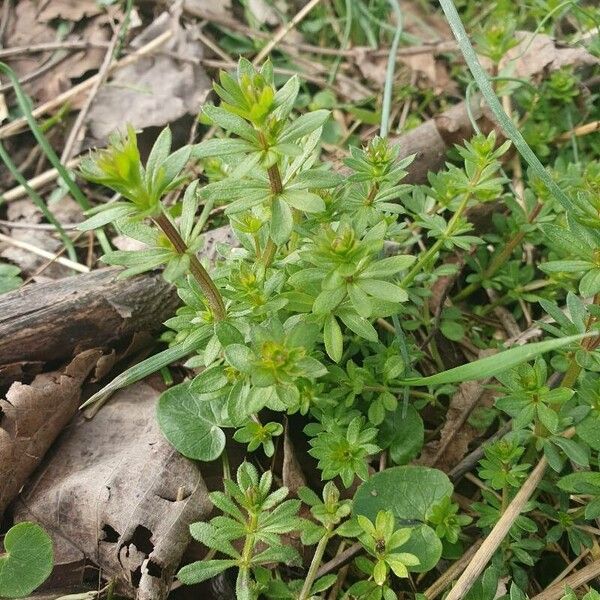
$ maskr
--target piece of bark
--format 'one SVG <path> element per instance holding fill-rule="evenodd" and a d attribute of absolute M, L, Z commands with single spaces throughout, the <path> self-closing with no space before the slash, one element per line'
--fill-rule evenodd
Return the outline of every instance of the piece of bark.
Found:
<path fill-rule="evenodd" d="M 82 383 L 95 366 L 102 353 L 98 350 L 89 350 L 80 354 L 63 370 L 36 376 L 31 384 L 14 383 L 10 388 L 4 400 L 0 399 L 0 519 L 5 509 L 22 487 L 64 427 L 77 411 L 80 401 Z"/>
<path fill-rule="evenodd" d="M 118 279 L 119 270 L 110 268 L 51 282 L 30 285 L 0 297 L 0 365 L 22 361 L 58 362 L 70 359 L 75 352 L 102 346 L 108 346 L 138 331 L 156 331 L 165 319 L 171 316 L 179 303 L 175 290 L 156 273 L 127 279 Z"/>
<path fill-rule="evenodd" d="M 189 541 L 189 524 L 208 517 L 212 506 L 198 466 L 171 447 L 159 431 L 154 410 L 160 393 L 144 381 L 117 393 L 110 403 L 90 422 L 79 415 L 64 436 L 58 441 L 45 465 L 30 481 L 15 504 L 15 519 L 37 521 L 52 535 L 55 552 L 55 568 L 47 587 L 64 587 L 80 585 L 84 566 L 91 563 L 100 569 L 104 579 L 116 578 L 116 592 L 140 600 L 161 600 L 167 597 L 173 576 Z"/>
<path fill-rule="evenodd" d="M 179 303 L 176 289 L 164 281 L 160 273 L 150 273 L 126 279 L 118 279 L 119 270 L 110 268 L 51 282 L 29 285 L 19 290 L 0 296 L 0 366 L 23 361 L 59 362 L 70 360 L 76 352 L 103 346 L 110 346 L 138 332 L 156 332 L 165 320 L 173 315 Z M 219 243 L 233 244 L 232 232 L 227 226 L 206 233 L 202 256 L 214 262 Z"/>

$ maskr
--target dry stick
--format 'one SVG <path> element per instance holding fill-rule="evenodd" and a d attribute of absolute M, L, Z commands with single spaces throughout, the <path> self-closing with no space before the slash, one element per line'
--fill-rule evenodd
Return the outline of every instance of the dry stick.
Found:
<path fill-rule="evenodd" d="M 62 257 L 57 257 L 52 253 L 31 244 L 18 240 L 16 240 L 10 237 L 0 233 L 0 240 L 15 247 L 28 251 L 42 257 L 54 260 L 62 265 L 82 273 L 87 273 L 90 269 L 83 265 Z"/>
<path fill-rule="evenodd" d="M 558 135 L 557 141 L 569 141 L 573 135 L 578 136 L 576 137 L 587 135 L 594 132 L 598 131 L 600 128 L 600 121 L 595 121 L 577 127 L 570 131 L 565 132 L 559 136 Z"/>
<path fill-rule="evenodd" d="M 433 600 L 442 593 L 446 588 L 462 571 L 465 566 L 471 559 L 483 542 L 479 540 L 471 546 L 459 560 L 454 563 L 430 586 L 425 590 L 424 594 L 427 600 Z"/>
<path fill-rule="evenodd" d="M 575 589 L 583 585 L 595 577 L 600 576 L 600 560 L 595 561 L 573 574 L 559 582 L 550 586 L 541 593 L 533 597 L 532 600 L 559 600 L 564 594 L 565 586 Z"/>
<path fill-rule="evenodd" d="M 32 112 L 33 117 L 36 118 L 53 110 L 79 94 L 93 86 L 98 79 L 100 74 L 97 74 L 59 95 L 47 102 L 35 108 Z M 172 35 L 172 31 L 165 31 L 135 52 L 110 65 L 109 72 L 136 62 L 141 58 L 149 54 L 165 43 Z M 0 140 L 20 132 L 27 126 L 27 121 L 23 116 L 0 128 Z"/>
<path fill-rule="evenodd" d="M 253 62 L 255 65 L 260 63 L 286 35 L 302 21 L 308 14 L 321 0 L 310 0 L 290 21 L 290 22 L 279 30 L 265 47 L 258 53 Z"/>
<path fill-rule="evenodd" d="M 56 227 L 52 224 L 46 223 L 40 223 L 16 222 L 0 219 L 0 226 L 12 229 L 43 230 L 41 231 L 56 231 Z M 68 223 L 70 224 L 59 223 L 64 230 L 73 230 L 78 228 L 79 224 L 77 223 Z"/>
<path fill-rule="evenodd" d="M 526 481 L 507 508 L 488 536 L 484 541 L 454 586 L 446 597 L 446 600 L 461 600 L 469 590 L 482 572 L 508 533 L 510 529 L 533 493 L 537 488 L 543 477 L 548 463 L 545 457 L 542 457 Z"/>
<path fill-rule="evenodd" d="M 96 97 L 101 86 L 108 78 L 113 57 L 114 52 L 122 33 L 127 25 L 128 20 L 126 17 L 115 32 L 108 47 L 104 58 L 88 96 L 84 104 L 80 110 L 66 140 L 60 160 L 63 164 L 71 158 L 75 143 L 93 102 Z"/>
<path fill-rule="evenodd" d="M 108 42 L 93 42 L 82 40 L 72 40 L 74 41 L 53 42 L 37 44 L 29 46 L 18 46 L 4 49 L 0 49 L 0 59 L 4 59 L 23 54 L 29 54 L 40 53 L 59 50 L 83 50 L 101 48 L 107 48 Z"/>
<path fill-rule="evenodd" d="M 56 179 L 59 175 L 58 171 L 54 168 L 48 170 L 33 178 L 27 182 L 32 189 L 37 190 Z M 27 195 L 27 191 L 24 186 L 18 185 L 5 193 L 1 197 L 4 202 L 9 202 L 17 200 Z M 70 169 L 76 167 L 81 160 L 81 157 L 77 157 L 67 162 L 65 166 Z"/>

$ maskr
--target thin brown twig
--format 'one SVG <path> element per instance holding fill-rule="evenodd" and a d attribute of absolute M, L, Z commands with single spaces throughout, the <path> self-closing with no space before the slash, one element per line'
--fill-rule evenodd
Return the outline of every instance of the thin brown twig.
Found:
<path fill-rule="evenodd" d="M 38 223 L 16 222 L 9 221 L 0 219 L 0 226 L 9 228 L 10 229 L 44 230 L 49 231 L 55 231 L 56 227 L 52 224 L 46 223 Z M 61 224 L 61 227 L 66 230 L 70 230 L 77 229 L 78 224 L 74 223 L 68 224 Z"/>
<path fill-rule="evenodd" d="M 478 540 L 467 550 L 459 560 L 454 563 L 435 581 L 425 590 L 424 595 L 428 600 L 433 600 L 442 593 L 446 588 L 462 571 L 466 565 L 471 559 L 482 544 L 482 540 Z"/>
<path fill-rule="evenodd" d="M 270 53 L 285 36 L 300 23 L 321 0 L 311 0 L 303 6 L 289 22 L 276 33 L 273 37 L 261 50 L 256 56 L 253 62 L 256 65 L 261 63 L 263 59 L 267 57 Z"/>
<path fill-rule="evenodd" d="M 32 189 L 36 190 L 53 181 L 59 176 L 58 170 L 52 168 L 36 176 L 29 180 L 28 184 Z M 27 191 L 24 186 L 18 185 L 8 191 L 2 195 L 3 202 L 9 202 L 17 200 L 27 195 Z M 81 160 L 81 157 L 77 157 L 68 161 L 65 166 L 68 168 L 73 168 L 77 166 Z"/>
<path fill-rule="evenodd" d="M 10 48 L 0 49 L 0 59 L 4 59 L 26 54 L 31 54 L 62 50 L 83 50 L 101 48 L 106 48 L 110 44 L 107 42 L 93 42 L 81 40 L 66 41 L 35 44 L 30 46 L 15 46 Z"/>
<path fill-rule="evenodd" d="M 62 105 L 69 100 L 93 86 L 100 75 L 96 74 L 65 92 L 46 102 L 32 110 L 33 117 L 36 118 L 49 112 Z M 109 71 L 126 66 L 135 62 L 153 52 L 167 41 L 173 35 L 171 30 L 164 32 L 133 53 L 110 65 Z M 0 128 L 0 139 L 4 139 L 22 131 L 27 125 L 27 121 L 25 117 L 21 117 Z"/>
<path fill-rule="evenodd" d="M 100 88 L 107 79 L 109 75 L 114 53 L 118 42 L 128 23 L 128 19 L 125 18 L 115 32 L 107 49 L 105 56 L 88 95 L 85 102 L 81 108 L 65 142 L 60 161 L 63 163 L 67 162 L 72 155 L 77 138 L 88 114 L 92 104 L 97 95 Z"/>
<path fill-rule="evenodd" d="M 60 264 L 79 272 L 84 273 L 89 272 L 89 268 L 85 266 L 68 259 L 62 257 L 58 257 L 54 254 L 29 243 L 14 239 L 1 233 L 0 234 L 0 241 L 27 251 L 42 257 L 54 260 Z"/>
<path fill-rule="evenodd" d="M 532 600 L 559 600 L 564 594 L 566 586 L 575 589 L 585 584 L 593 578 L 600 576 L 600 560 L 596 560 L 585 567 L 560 581 L 550 586 L 540 593 L 532 598 Z"/>

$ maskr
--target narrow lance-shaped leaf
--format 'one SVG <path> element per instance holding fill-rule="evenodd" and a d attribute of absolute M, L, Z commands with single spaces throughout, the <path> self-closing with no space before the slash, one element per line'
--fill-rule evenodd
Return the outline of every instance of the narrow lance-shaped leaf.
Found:
<path fill-rule="evenodd" d="M 544 353 L 559 349 L 583 338 L 598 334 L 592 332 L 588 333 L 534 343 L 510 349 L 494 355 L 429 376 L 404 380 L 403 384 L 410 386 L 422 386 L 450 384 L 481 379 L 494 376 L 527 361 L 531 360 Z"/>

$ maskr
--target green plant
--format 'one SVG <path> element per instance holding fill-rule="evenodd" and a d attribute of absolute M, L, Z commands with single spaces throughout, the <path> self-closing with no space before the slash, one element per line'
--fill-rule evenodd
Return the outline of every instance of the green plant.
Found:
<path fill-rule="evenodd" d="M 0 555 L 0 597 L 7 598 L 18 598 L 28 596 L 48 578 L 52 570 L 53 564 L 53 546 L 50 537 L 38 524 L 30 522 L 22 522 L 13 526 L 4 537 L 4 545 L 5 553 Z"/>
<path fill-rule="evenodd" d="M 212 493 L 213 504 L 226 515 L 192 527 L 192 534 L 208 548 L 226 555 L 185 566 L 178 577 L 186 583 L 207 579 L 227 569 L 237 568 L 239 597 L 309 598 L 330 587 L 333 580 L 316 576 L 334 540 L 359 539 L 363 550 L 348 593 L 365 598 L 389 598 L 409 575 L 434 570 L 441 557 L 456 558 L 478 530 L 486 535 L 504 514 L 535 462 L 545 455 L 553 470 L 543 483 L 557 505 L 531 501 L 515 521 L 477 590 L 486 590 L 502 576 L 512 577 L 516 589 L 528 589 L 527 568 L 536 563 L 546 545 L 567 539 L 573 548 L 588 542 L 579 534 L 582 515 L 570 515 L 568 500 L 555 477 L 576 465 L 589 468 L 600 404 L 595 393 L 598 308 L 575 295 L 569 270 L 555 255 L 570 246 L 585 249 L 585 266 L 572 272 L 594 272 L 596 233 L 589 233 L 595 174 L 563 173 L 560 185 L 575 177 L 582 192 L 573 203 L 562 190 L 552 198 L 542 184 L 551 176 L 532 171 L 523 207 L 515 199 L 501 167 L 510 143 L 499 143 L 496 134 L 480 134 L 454 152 L 455 161 L 421 187 L 402 183 L 412 158 L 399 160 L 399 150 L 385 137 L 376 137 L 363 148 L 351 148 L 344 179 L 321 159 L 319 144 L 329 111 L 319 109 L 296 116 L 295 107 L 300 82 L 294 77 L 277 89 L 270 62 L 258 70 L 242 58 L 235 76 L 223 72 L 214 88 L 222 103 L 204 108 L 204 119 L 222 129 L 221 136 L 172 152 L 169 130 L 161 134 L 143 166 L 131 128 L 84 164 L 83 172 L 90 180 L 120 192 L 122 200 L 96 208 L 84 228 L 112 223 L 122 232 L 147 243 L 144 252 L 109 252 L 104 261 L 125 266 L 124 276 L 165 265 L 165 277 L 175 285 L 183 305 L 167 323 L 169 348 L 124 374 L 89 402 L 185 356 L 189 377 L 161 394 L 157 419 L 166 438 L 186 457 L 209 462 L 226 452 L 227 430 L 258 457 L 274 457 L 287 414 L 300 421 L 323 486 L 322 501 L 314 490 L 298 493 L 313 518 L 309 523 L 298 520 L 299 500 L 283 501 L 287 490 L 270 491 L 273 476 L 268 470 L 261 476 L 246 462 L 238 473 L 237 485 L 226 479 L 224 492 Z M 443 412 L 458 383 L 494 377 L 498 380 L 492 417 L 511 421 L 511 434 L 487 447 L 479 466 L 482 496 L 467 515 L 452 498 L 453 484 L 441 470 L 408 464 L 421 450 L 425 441 L 425 419 Z M 462 300 L 483 286 L 499 293 L 493 306 L 509 305 L 518 319 L 525 309 L 547 314 L 555 323 L 542 323 L 550 339 L 504 349 L 489 324 L 488 307 L 441 306 L 437 317 L 430 310 L 431 289 L 441 278 L 457 274 L 449 257 L 473 251 L 473 277 Z M 209 211 L 221 204 L 240 245 L 220 248 L 220 257 L 212 268 L 196 257 Z M 279 569 L 269 574 L 266 563 L 289 563 L 298 558 L 281 535 L 301 531 L 303 545 L 317 545 L 303 580 Z M 438 329 L 449 343 L 470 339 L 469 350 L 492 347 L 500 352 L 447 369 L 439 350 Z M 511 213 L 497 217 L 492 233 L 474 233 L 469 210 L 503 198 Z M 541 246 L 540 270 L 520 262 L 519 251 L 531 239 Z M 207 185 L 187 181 L 187 162 L 209 164 Z M 352 501 L 340 499 L 337 485 L 358 487 Z M 595 294 L 594 274 L 579 292 Z M 487 245 L 504 246 L 490 260 Z M 565 220 L 564 205 L 579 209 Z M 388 460 L 398 465 L 373 473 Z M 569 317 L 557 305 L 565 300 Z"/>

